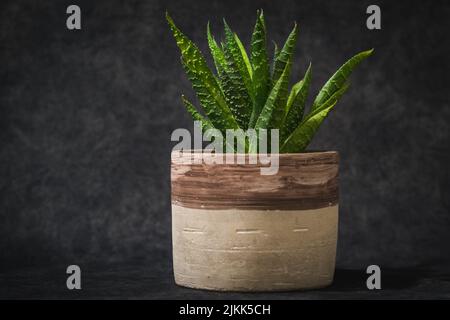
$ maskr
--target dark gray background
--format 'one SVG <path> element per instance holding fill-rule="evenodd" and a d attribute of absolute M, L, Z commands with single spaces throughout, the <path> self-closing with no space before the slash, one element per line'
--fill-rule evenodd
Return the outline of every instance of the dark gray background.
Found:
<path fill-rule="evenodd" d="M 449 170 L 449 120 L 448 89 L 449 51 L 448 38 L 450 7 L 447 1 L 375 1 L 382 8 L 382 31 L 367 31 L 365 10 L 371 1 L 203 1 L 1 1 L 0 14 L 0 270 L 75 264 L 135 263 L 141 266 L 158 264 L 167 271 L 171 266 L 170 208 L 170 134 L 176 128 L 193 126 L 179 99 L 181 92 L 193 97 L 192 91 L 179 62 L 179 52 L 165 22 L 164 13 L 167 8 L 181 29 L 207 53 L 205 27 L 210 20 L 213 32 L 220 36 L 222 16 L 248 45 L 257 8 L 265 9 L 269 38 L 282 44 L 296 19 L 300 28 L 293 75 L 299 80 L 311 60 L 313 65 L 312 97 L 339 65 L 357 52 L 374 47 L 376 52 L 354 72 L 351 88 L 327 120 L 310 147 L 315 149 L 340 151 L 340 226 L 337 264 L 339 268 L 365 268 L 369 263 L 394 268 L 407 268 L 425 265 L 439 266 L 450 259 Z M 82 12 L 82 31 L 68 31 L 65 26 L 65 8 L 72 3 L 80 5 Z"/>

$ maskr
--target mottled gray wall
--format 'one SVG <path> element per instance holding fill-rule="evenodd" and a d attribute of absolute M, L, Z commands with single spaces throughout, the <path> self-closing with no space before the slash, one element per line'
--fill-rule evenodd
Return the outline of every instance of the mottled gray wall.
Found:
<path fill-rule="evenodd" d="M 190 127 L 191 123 L 179 100 L 180 93 L 193 94 L 179 63 L 179 54 L 164 20 L 164 13 L 167 8 L 179 26 L 206 51 L 205 25 L 209 19 L 217 33 L 223 16 L 248 44 L 257 8 L 265 8 L 269 37 L 280 43 L 285 39 L 295 19 L 301 25 L 293 74 L 299 79 L 309 62 L 313 63 L 313 92 L 317 90 L 339 65 L 356 52 L 373 47 L 376 53 L 358 68 L 352 78 L 352 86 L 315 138 L 311 148 L 339 150 L 341 157 L 341 199 L 338 265 L 342 267 L 359 267 L 372 263 L 393 267 L 438 262 L 450 257 L 449 151 L 448 36 L 450 11 L 448 1 L 375 1 L 382 7 L 382 31 L 367 31 L 365 9 L 373 1 L 203 1 L 1 1 L 0 13 L 0 269 L 63 263 L 130 261 L 152 263 L 162 260 L 170 266 L 170 188 L 169 175 L 170 133 L 177 127 Z M 66 7 L 74 2 L 82 7 L 82 31 L 73 32 L 65 29 Z"/>

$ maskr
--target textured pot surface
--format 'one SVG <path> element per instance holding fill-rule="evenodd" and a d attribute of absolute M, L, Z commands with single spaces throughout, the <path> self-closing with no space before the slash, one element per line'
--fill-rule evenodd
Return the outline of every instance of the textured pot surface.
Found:
<path fill-rule="evenodd" d="M 260 175 L 260 164 L 207 164 L 199 162 L 193 164 L 186 160 L 201 157 L 198 153 L 183 153 L 173 152 L 172 157 L 172 225 L 174 274 L 176 283 L 183 286 L 216 290 L 261 291 L 291 290 L 324 287 L 331 283 L 334 275 L 338 218 L 338 154 L 334 152 L 317 152 L 297 154 L 280 154 L 279 172 L 275 175 Z"/>

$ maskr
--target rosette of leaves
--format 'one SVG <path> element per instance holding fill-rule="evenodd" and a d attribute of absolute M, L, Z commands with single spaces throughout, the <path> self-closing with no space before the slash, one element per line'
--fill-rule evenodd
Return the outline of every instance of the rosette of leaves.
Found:
<path fill-rule="evenodd" d="M 258 133 L 260 129 L 279 129 L 281 153 L 296 153 L 304 151 L 328 114 L 334 107 L 349 86 L 348 79 L 355 67 L 363 60 L 372 54 L 373 49 L 358 53 L 343 64 L 323 86 L 315 98 L 309 110 L 305 113 L 305 105 L 311 81 L 312 69 L 310 64 L 302 79 L 289 88 L 289 81 L 298 31 L 298 27 L 295 23 L 283 47 L 279 49 L 275 43 L 273 58 L 269 59 L 266 36 L 266 27 L 262 10 L 257 12 L 257 17 L 251 40 L 249 55 L 240 40 L 224 20 L 224 41 L 219 44 L 211 33 L 209 23 L 207 27 L 207 36 L 208 44 L 215 66 L 216 72 L 211 71 L 206 60 L 198 48 L 175 24 L 171 17 L 166 12 L 166 18 L 181 53 L 181 62 L 196 93 L 202 112 L 182 95 L 182 100 L 193 119 L 201 121 L 204 130 L 214 128 L 223 132 L 227 129 L 246 129 L 254 128 Z M 257 152 L 256 146 L 246 145 L 246 151 Z"/>

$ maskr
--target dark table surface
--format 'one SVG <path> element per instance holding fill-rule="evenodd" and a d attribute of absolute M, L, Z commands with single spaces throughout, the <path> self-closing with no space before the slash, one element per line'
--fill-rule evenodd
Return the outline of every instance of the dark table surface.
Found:
<path fill-rule="evenodd" d="M 82 274 L 81 279 L 82 290 L 67 290 L 66 285 L 66 266 L 53 267 L 25 268 L 8 271 L 0 273 L 0 299 L 450 299 L 450 268 L 446 266 L 432 266 L 398 269 L 390 269 L 382 268 L 381 290 L 367 290 L 366 285 L 367 275 L 364 270 L 356 270 L 336 269 L 334 282 L 330 287 L 318 290 L 268 293 L 240 293 L 234 292 L 228 293 L 189 289 L 177 286 L 174 282 L 170 265 L 166 264 L 154 264 L 148 263 L 118 264 L 101 264 L 80 265 Z"/>

